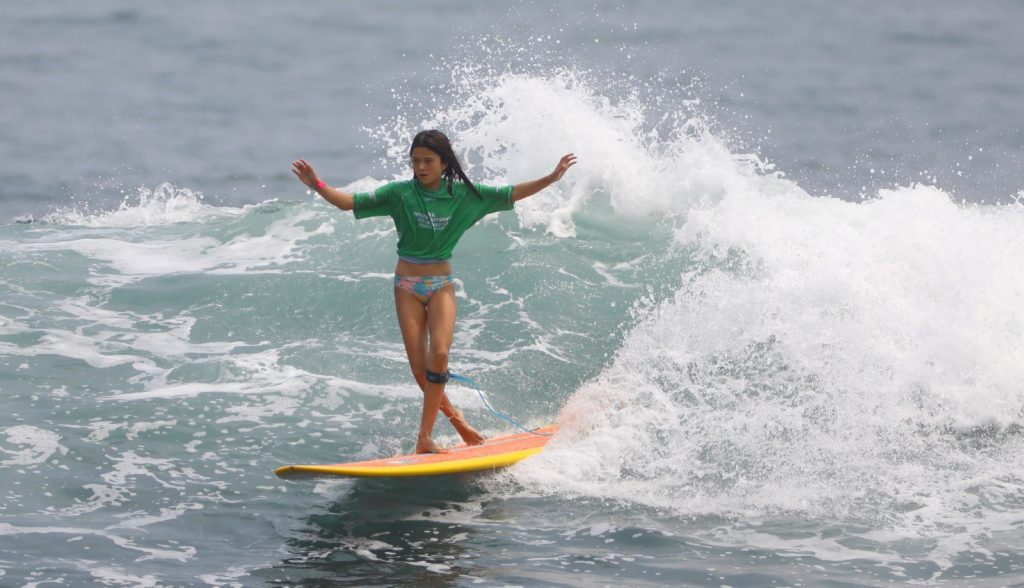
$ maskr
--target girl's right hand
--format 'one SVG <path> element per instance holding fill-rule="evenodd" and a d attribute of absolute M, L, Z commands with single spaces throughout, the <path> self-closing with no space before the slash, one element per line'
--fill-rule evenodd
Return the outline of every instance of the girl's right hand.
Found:
<path fill-rule="evenodd" d="M 319 178 L 311 165 L 303 159 L 294 160 L 292 171 L 305 185 L 314 190 L 319 180 Z"/>

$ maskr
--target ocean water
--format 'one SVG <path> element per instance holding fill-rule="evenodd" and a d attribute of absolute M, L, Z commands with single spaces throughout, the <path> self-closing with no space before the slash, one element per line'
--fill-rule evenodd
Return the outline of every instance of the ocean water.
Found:
<path fill-rule="evenodd" d="M 0 586 L 739 586 L 1024 586 L 1024 117 L 1021 113 L 1024 7 L 1020 2 L 788 3 L 515 3 L 498 7 L 450 0 L 430 6 L 245 3 L 134 5 L 117 2 L 7 3 L 0 13 L 0 469 Z M 459 316 L 451 366 L 480 382 L 494 406 L 529 425 L 562 424 L 545 452 L 500 473 L 409 481 L 281 481 L 272 474 L 277 465 L 363 459 L 412 450 L 422 397 L 408 373 L 390 294 L 395 235 L 387 219 L 354 220 L 306 191 L 288 172 L 291 159 L 306 156 L 330 183 L 362 190 L 405 175 L 404 154 L 412 133 L 429 126 L 448 130 L 474 179 L 497 184 L 546 174 L 563 152 L 575 151 L 581 159 L 562 182 L 469 231 L 455 253 Z M 452 400 L 487 434 L 510 432 L 470 389 L 451 385 Z M 436 437 L 455 444 L 456 433 L 442 421 Z"/>

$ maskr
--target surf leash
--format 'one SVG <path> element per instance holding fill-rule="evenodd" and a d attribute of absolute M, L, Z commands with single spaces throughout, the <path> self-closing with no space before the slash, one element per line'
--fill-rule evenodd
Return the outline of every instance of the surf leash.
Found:
<path fill-rule="evenodd" d="M 552 436 L 552 433 L 540 433 L 535 430 L 531 430 L 509 417 L 496 410 L 490 403 L 477 383 L 469 377 L 451 372 L 449 372 L 450 379 L 467 385 L 476 390 L 485 406 L 496 416 L 523 431 L 538 436 Z"/>

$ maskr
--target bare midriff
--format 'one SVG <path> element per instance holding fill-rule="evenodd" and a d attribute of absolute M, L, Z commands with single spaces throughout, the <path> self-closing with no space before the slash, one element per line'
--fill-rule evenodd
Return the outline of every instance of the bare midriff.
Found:
<path fill-rule="evenodd" d="M 419 264 L 399 259 L 395 271 L 396 275 L 405 276 L 419 276 L 450 275 L 452 272 L 451 263 L 447 261 L 432 263 Z"/>

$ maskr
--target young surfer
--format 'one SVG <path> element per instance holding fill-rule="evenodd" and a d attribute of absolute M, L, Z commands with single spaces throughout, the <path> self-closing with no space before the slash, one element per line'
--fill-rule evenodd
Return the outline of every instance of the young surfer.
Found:
<path fill-rule="evenodd" d="M 411 180 L 392 182 L 373 191 L 351 194 L 327 185 L 304 159 L 294 160 L 292 171 L 302 182 L 339 209 L 353 212 L 356 219 L 374 216 L 391 216 L 398 234 L 398 259 L 394 280 L 394 295 L 398 319 L 411 370 L 425 397 L 416 447 L 416 453 L 445 452 L 431 438 L 438 410 L 445 414 L 466 444 L 481 444 L 484 438 L 466 421 L 462 412 L 451 404 L 444 390 L 449 377 L 448 357 L 455 330 L 456 302 L 450 259 L 452 251 L 465 231 L 487 214 L 513 208 L 514 203 L 537 193 L 560 179 L 577 160 L 574 154 L 563 155 L 552 173 L 538 179 L 509 186 L 495 187 L 471 183 L 462 169 L 448 138 L 438 130 L 421 131 L 414 137 L 409 153 L 414 176 Z"/>

